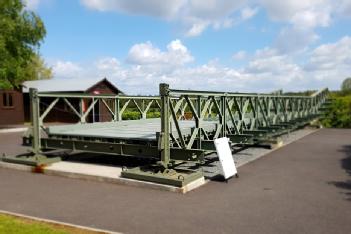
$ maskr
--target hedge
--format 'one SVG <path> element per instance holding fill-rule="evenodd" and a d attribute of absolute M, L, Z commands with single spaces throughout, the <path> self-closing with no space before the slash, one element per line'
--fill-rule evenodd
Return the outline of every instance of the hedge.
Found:
<path fill-rule="evenodd" d="M 321 122 L 324 127 L 331 128 L 351 128 L 351 93 L 349 92 L 335 92 L 335 91 L 330 93 L 331 104 L 325 113 L 324 118 L 322 118 Z"/>

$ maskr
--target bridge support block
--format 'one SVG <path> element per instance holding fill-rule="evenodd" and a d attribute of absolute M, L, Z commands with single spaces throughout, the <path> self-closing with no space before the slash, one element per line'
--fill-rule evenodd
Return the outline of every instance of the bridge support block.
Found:
<path fill-rule="evenodd" d="M 182 187 L 186 185 L 203 177 L 203 172 L 198 170 L 182 169 L 161 169 L 159 165 L 153 165 L 155 166 L 150 166 L 138 167 L 129 169 L 122 171 L 121 175 L 125 178 L 138 180 L 169 185 L 178 187 Z"/>

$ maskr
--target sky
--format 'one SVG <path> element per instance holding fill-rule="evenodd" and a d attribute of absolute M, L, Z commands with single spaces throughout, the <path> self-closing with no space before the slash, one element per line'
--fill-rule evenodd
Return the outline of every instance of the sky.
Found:
<path fill-rule="evenodd" d="M 43 20 L 47 30 L 47 34 L 40 48 L 40 52 L 47 64 L 53 69 L 54 79 L 74 79 L 80 82 L 85 79 L 100 79 L 106 77 L 127 94 L 158 94 L 158 83 L 169 83 L 171 88 L 181 89 L 250 92 L 267 92 L 279 89 L 287 91 L 295 91 L 328 87 L 333 90 L 338 89 L 345 78 L 351 76 L 351 0 L 152 0 L 24 0 L 28 9 L 37 13 Z"/>

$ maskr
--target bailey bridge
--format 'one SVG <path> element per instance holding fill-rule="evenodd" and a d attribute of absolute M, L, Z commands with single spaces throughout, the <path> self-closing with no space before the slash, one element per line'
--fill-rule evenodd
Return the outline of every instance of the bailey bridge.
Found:
<path fill-rule="evenodd" d="M 131 168 L 125 168 L 122 173 L 123 177 L 133 179 L 153 182 L 181 187 L 203 176 L 202 167 L 206 160 L 206 156 L 215 152 L 214 140 L 223 137 L 229 138 L 232 146 L 243 146 L 247 147 L 275 143 L 280 136 L 305 126 L 319 118 L 327 101 L 328 89 L 323 89 L 308 96 L 286 95 L 280 91 L 267 94 L 257 93 L 240 93 L 180 90 L 171 89 L 168 84 L 159 84 L 159 96 L 94 95 L 65 93 L 39 93 L 35 88 L 30 90 L 32 128 L 31 135 L 32 152 L 27 155 L 3 158 L 4 161 L 40 166 L 59 161 L 60 157 L 51 157 L 50 154 L 61 150 L 100 153 L 102 158 L 105 154 L 127 157 L 150 159 L 149 164 Z M 44 120 L 59 102 L 64 102 L 79 120 L 77 124 L 55 125 L 45 126 Z M 104 106 L 112 118 L 110 122 L 88 123 L 87 119 L 97 104 Z M 132 108 L 141 114 L 139 120 L 123 120 L 123 113 Z M 146 118 L 151 110 L 160 114 L 160 118 Z M 51 102 L 45 105 L 40 101 L 45 98 Z M 82 107 L 89 103 L 86 109 Z"/>

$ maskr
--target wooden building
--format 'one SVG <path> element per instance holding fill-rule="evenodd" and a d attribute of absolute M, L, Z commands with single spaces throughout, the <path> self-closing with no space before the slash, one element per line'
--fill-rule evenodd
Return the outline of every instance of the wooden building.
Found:
<path fill-rule="evenodd" d="M 124 93 L 105 78 L 101 80 L 79 79 L 55 79 L 47 80 L 27 81 L 23 83 L 22 90 L 0 90 L 0 125 L 11 125 L 22 124 L 30 121 L 30 109 L 29 88 L 36 88 L 40 92 L 67 93 L 82 93 L 94 95 L 99 94 L 110 94 L 115 95 Z M 60 100 L 45 119 L 44 122 L 54 122 L 73 123 L 78 121 L 78 117 L 73 112 L 64 101 Z M 88 122 L 109 121 L 112 119 L 108 109 L 102 103 L 98 103 L 88 117 Z M 44 109 L 54 100 L 49 98 L 45 98 L 41 100 L 41 108 Z M 72 105 L 79 110 L 79 103 L 72 100 Z M 85 104 L 87 106 L 91 103 L 88 99 Z"/>

